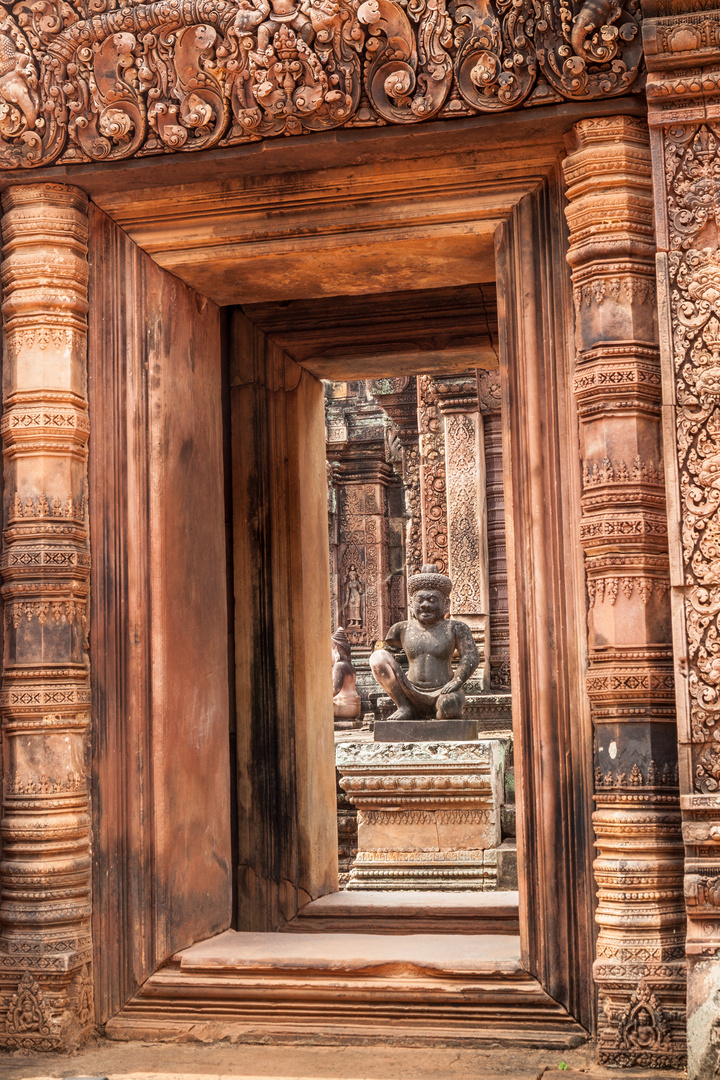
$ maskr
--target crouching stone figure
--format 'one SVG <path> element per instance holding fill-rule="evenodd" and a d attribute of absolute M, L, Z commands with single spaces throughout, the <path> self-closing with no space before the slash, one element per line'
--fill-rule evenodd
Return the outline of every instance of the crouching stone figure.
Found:
<path fill-rule="evenodd" d="M 361 709 L 361 699 L 356 689 L 356 674 L 351 658 L 351 647 L 345 631 L 343 627 L 339 627 L 332 635 L 332 653 L 333 665 L 332 672 L 334 717 L 335 721 L 354 720 L 360 717 Z"/>
<path fill-rule="evenodd" d="M 423 566 L 421 573 L 412 576 L 407 580 L 412 619 L 394 624 L 370 657 L 370 666 L 376 680 L 398 707 L 388 721 L 432 719 L 461 719 L 466 696 L 461 689 L 479 665 L 479 655 L 469 626 L 461 621 L 447 618 L 452 581 L 432 564 Z M 404 672 L 389 649 L 404 649 L 409 661 L 408 674 Z M 451 662 L 456 653 L 460 658 L 454 674 Z"/>

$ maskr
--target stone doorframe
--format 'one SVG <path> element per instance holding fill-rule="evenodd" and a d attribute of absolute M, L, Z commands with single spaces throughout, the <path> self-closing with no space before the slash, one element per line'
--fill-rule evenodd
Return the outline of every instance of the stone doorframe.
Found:
<path fill-rule="evenodd" d="M 501 337 L 514 719 L 517 754 L 522 949 L 525 966 L 549 996 L 589 1028 L 593 1027 L 592 725 L 604 723 L 598 710 L 625 710 L 643 736 L 617 722 L 613 735 L 618 772 L 599 775 L 600 826 L 606 949 L 596 975 L 604 993 L 605 1056 L 621 1063 L 642 1063 L 648 1014 L 656 1060 L 682 1056 L 682 971 L 666 950 L 681 913 L 677 883 L 677 786 L 663 732 L 673 724 L 667 691 L 667 642 L 662 639 L 662 577 L 660 480 L 641 453 L 638 477 L 626 461 L 633 514 L 618 510 L 611 497 L 593 514 L 595 469 L 617 469 L 599 424 L 583 453 L 591 478 L 582 490 L 577 408 L 586 427 L 604 410 L 636 425 L 637 440 L 649 446 L 658 417 L 657 353 L 638 308 L 653 301 L 636 283 L 648 277 L 642 260 L 624 268 L 608 319 L 592 270 L 593 257 L 573 263 L 578 337 L 575 347 L 559 156 L 571 117 L 555 127 L 556 140 L 529 176 L 520 145 L 508 173 L 507 162 L 464 148 L 452 163 L 432 158 L 404 184 L 393 161 L 384 178 L 396 200 L 416 197 L 426 184 L 436 219 L 447 205 L 463 227 L 495 239 Z M 94 292 L 90 297 L 91 372 L 91 421 L 99 426 L 90 490 L 91 536 L 95 560 L 92 628 L 96 701 L 112 731 L 112 761 L 96 741 L 94 978 L 100 1019 L 108 1019 L 172 951 L 229 925 L 228 842 L 223 838 L 215 906 L 204 918 L 192 898 L 186 925 L 172 926 L 156 901 L 163 888 L 183 897 L 172 833 L 177 806 L 134 787 L 133 778 L 166 753 L 183 700 L 157 714 L 138 677 L 131 729 L 107 710 L 107 680 L 128 683 L 127 672 L 138 660 L 122 652 L 130 628 L 153 641 L 177 634 L 179 614 L 169 602 L 150 612 L 152 573 L 166 573 L 162 547 L 183 504 L 178 490 L 169 508 L 155 503 L 167 453 L 167 365 L 183 328 L 163 326 L 142 287 L 190 311 L 194 294 L 157 267 L 175 269 L 201 288 L 202 254 L 193 242 L 218 197 L 238 236 L 250 211 L 243 189 L 106 193 L 88 176 Z M 6 697 L 4 703 L 6 751 L 4 900 L 0 983 L 13 1024 L 2 1038 L 10 1045 L 65 1045 L 88 1025 L 88 863 L 77 869 L 79 896 L 64 907 L 62 965 L 50 965 L 46 912 L 59 909 L 44 847 L 29 840 L 56 826 L 58 796 L 70 775 L 66 759 L 55 753 L 45 704 Z M 77 189 L 38 183 L 10 188 L 4 196 L 5 334 L 18 343 L 2 421 L 7 461 L 24 461 L 17 433 L 43 428 L 47 393 L 39 350 L 50 347 L 29 329 L 55 317 L 57 304 L 47 290 L 27 304 L 12 305 L 27 279 L 13 261 L 16 231 L 34 206 L 27 249 L 42 242 L 60 203 L 86 221 L 83 195 Z M 314 840 L 312 820 L 334 818 L 334 793 L 324 808 L 325 783 L 313 803 L 288 790 L 272 806 L 267 843 L 289 853 L 290 876 L 252 897 L 246 921 L 262 921 L 281 889 L 287 910 L 332 888 L 330 830 Z M 54 581 L 40 554 L 27 575 L 9 569 L 21 506 L 46 551 L 46 527 L 55 535 L 52 509 L 33 503 L 39 482 L 33 469 L 5 481 L 6 646 L 5 677 L 10 681 L 45 654 L 23 589 L 45 602 Z M 257 341 L 243 348 L 253 374 L 244 384 L 307 422 L 280 432 L 291 460 L 320 441 L 324 420 L 317 376 L 348 377 L 314 358 L 300 369 L 290 357 Z M 621 641 L 603 681 L 588 665 L 584 552 L 590 580 L 618 578 L 623 557 L 636 557 L 629 594 L 605 588 L 600 602 L 632 604 L 634 640 Z M 283 636 L 299 671 L 322 665 L 323 647 L 308 655 L 308 640 L 325 641 L 327 574 L 317 573 L 285 597 Z M 290 689 L 284 716 L 292 755 L 333 724 L 321 687 Z M 587 126 L 575 138 L 619 149 L 648 186 L 649 166 L 641 123 L 618 118 Z M 295 567 L 328 546 L 303 553 L 304 536 L 315 546 L 327 520 L 316 488 L 286 508 L 282 538 L 296 537 Z M 579 181 L 578 198 L 610 184 L 635 189 L 639 185 L 602 152 Z M 117 859 L 116 838 L 148 829 L 148 811 L 156 831 L 144 857 L 141 889 L 132 858 Z M 213 378 L 220 380 L 219 314 L 195 293 L 197 331 L 213 337 Z M 360 167 L 347 176 L 346 221 L 378 183 L 374 169 Z M 618 868 L 630 843 L 637 876 L 653 883 L 640 897 Z M 196 545 L 222 501 L 218 491 L 198 523 L 182 519 Z M 288 206 L 286 222 L 301 253 L 306 240 L 301 210 Z M 209 757 L 220 780 L 228 759 L 216 725 Z M 632 199 L 621 198 L 614 209 L 619 232 L 632 232 Z M 32 782 L 19 768 L 43 763 L 43 790 L 19 789 Z M 17 390 L 40 411 L 13 424 Z M 88 846 L 90 825 L 83 817 L 73 822 L 72 844 Z M 180 673 L 178 659 L 164 649 L 163 687 Z M 139 298 L 155 327 L 152 350 L 135 308 Z M 107 944 L 116 933 L 127 951 L 122 974 Z M 206 664 L 222 645 L 184 642 Z M 152 374 L 144 397 L 133 388 L 132 371 L 142 378 L 150 354 Z M 259 716 L 251 746 L 267 746 L 268 716 Z M 107 485 L 127 464 L 131 482 L 113 494 Z M 182 372 L 190 396 L 197 375 L 190 356 Z M 152 511 L 138 542 L 129 522 L 142 518 L 149 504 Z M 264 463 L 273 483 L 285 467 L 285 457 Z M 222 457 L 213 428 L 206 451 L 215 463 Z M 303 760 L 285 756 L 298 783 L 302 787 Z M 108 528 L 110 499 L 122 510 L 112 535 Z M 34 444 L 33 464 L 59 453 Z M 125 573 L 131 577 L 134 614 L 125 605 Z M 84 328 L 76 326 L 79 361 L 84 364 Z M 633 401 L 617 396 L 618 370 Z M 228 825 L 230 809 L 225 802 L 212 811 Z M 601 551 L 590 539 L 610 535 L 617 537 Z M 309 175 L 306 182 L 322 212 L 322 198 Z M 81 713 L 71 701 L 66 712 L 79 726 Z M 594 227 L 591 213 L 570 231 Z M 87 799 L 85 772 L 74 786 Z M 54 680 L 69 658 L 58 653 Z M 320 612 L 312 634 L 306 612 Z M 155 263 L 131 243 L 136 235 Z M 263 243 L 255 217 L 255 251 Z M 643 616 L 649 592 L 656 607 Z M 621 537 L 636 536 L 631 552 Z M 218 725 L 223 702 L 213 702 Z M 383 205 L 371 207 L 381 224 Z M 138 565 L 127 567 L 131 547 Z"/>

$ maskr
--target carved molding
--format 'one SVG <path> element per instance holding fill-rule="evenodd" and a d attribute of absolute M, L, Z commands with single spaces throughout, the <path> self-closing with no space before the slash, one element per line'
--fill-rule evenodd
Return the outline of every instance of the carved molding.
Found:
<path fill-rule="evenodd" d="M 423 765 L 434 766 L 449 763 L 490 767 L 492 744 L 486 741 L 473 742 L 411 743 L 376 743 L 372 742 L 350 743 L 339 743 L 336 748 L 336 765 L 346 769 L 356 764 L 363 767 L 369 764 L 379 767 L 386 766 L 392 768 L 401 765 Z"/>
<path fill-rule="evenodd" d="M 598 4 L 593 0 L 563 0 L 540 9 L 532 0 L 412 0 L 407 6 L 390 0 L 303 0 L 295 4 L 271 0 L 167 0 L 119 7 L 117 0 L 47 0 L 39 7 L 28 0 L 7 3 L 0 31 L 0 167 L 9 168 L 115 160 L 136 156 L 195 150 L 342 127 L 416 123 L 424 120 L 498 112 L 546 102 L 613 97 L 641 87 L 642 57 L 639 0 Z"/>
<path fill-rule="evenodd" d="M 501 840 L 497 792 L 502 789 L 499 745 L 484 741 L 476 743 L 417 743 L 397 744 L 365 743 L 337 744 L 336 751 L 339 785 L 358 812 L 358 848 L 347 888 L 362 889 L 386 880 L 395 888 L 451 888 L 460 878 L 471 888 L 491 888 L 497 877 L 496 849 Z M 382 870 L 366 872 L 367 863 Z"/>
<path fill-rule="evenodd" d="M 3 196 L 3 259 L 2 264 L 5 391 L 1 432 L 7 473 L 1 570 L 6 642 L 1 706 L 4 742 L 2 905 L 0 912 L 0 997 L 6 1018 L 0 1029 L 0 1044 L 17 1049 L 66 1049 L 92 1030 L 90 907 L 90 831 L 87 753 L 90 699 L 87 647 L 90 562 L 86 472 L 89 429 L 86 397 L 87 199 L 77 188 L 49 185 L 8 189 Z"/>
<path fill-rule="evenodd" d="M 497 402 L 498 408 L 483 413 L 483 430 L 486 477 L 488 569 L 490 636 L 490 665 L 491 685 L 498 688 L 510 688 L 510 638 L 509 613 L 502 448 L 502 425 L 499 407 L 499 383 L 490 382 L 491 391 L 483 394 L 494 373 L 479 372 L 480 398 L 481 411 L 484 403 Z M 490 378 L 480 380 L 482 375 Z"/>

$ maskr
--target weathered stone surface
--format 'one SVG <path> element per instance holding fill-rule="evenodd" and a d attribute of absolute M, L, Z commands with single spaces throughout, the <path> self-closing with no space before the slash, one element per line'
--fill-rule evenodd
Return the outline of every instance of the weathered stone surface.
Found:
<path fill-rule="evenodd" d="M 516 891 L 492 892 L 467 891 L 461 892 L 438 891 L 356 891 L 334 893 L 311 902 L 300 910 L 297 917 L 285 927 L 285 931 L 302 933 L 345 932 L 411 934 L 421 933 L 510 934 L 518 932 L 518 897 Z"/>
<path fill-rule="evenodd" d="M 457 720 L 383 720 L 374 722 L 374 739 L 378 742 L 410 742 L 427 741 L 434 742 L 439 740 L 456 741 L 472 740 L 478 738 L 478 721 L 469 719 Z"/>
<path fill-rule="evenodd" d="M 90 561 L 87 462 L 89 432 L 87 393 L 88 227 L 86 194 L 75 188 L 53 184 L 11 188 L 3 194 L 3 415 L 0 427 L 4 451 L 3 554 L 4 649 L 2 699 L 3 752 L 0 971 L 0 992 L 4 1021 L 0 1028 L 0 1046 L 12 1049 L 52 1050 L 75 1045 L 89 1035 L 94 1021 L 91 926 L 91 831 L 89 782 L 90 664 L 88 651 Z"/>
<path fill-rule="evenodd" d="M 100 941 L 114 943 L 96 951 L 96 1019 L 101 1023 L 116 1013 L 154 969 L 179 948 L 228 927 L 232 917 L 231 793 L 226 780 L 230 771 L 228 608 L 223 419 L 218 407 L 222 384 L 221 317 L 218 308 L 159 267 L 96 207 L 91 205 L 89 400 L 96 438 L 90 460 L 93 615 L 89 632 L 94 668 L 94 921 Z"/>
<path fill-rule="evenodd" d="M 332 636 L 332 652 L 333 666 L 332 670 L 333 688 L 333 713 L 336 725 L 341 724 L 360 726 L 361 700 L 356 688 L 357 676 L 351 660 L 351 649 L 343 627 L 338 627 Z"/>

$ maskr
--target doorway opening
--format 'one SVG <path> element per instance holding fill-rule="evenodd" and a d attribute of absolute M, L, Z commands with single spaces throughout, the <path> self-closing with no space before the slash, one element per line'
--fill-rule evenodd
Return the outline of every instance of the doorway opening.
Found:
<path fill-rule="evenodd" d="M 471 891 L 517 890 L 517 868 L 507 592 L 507 563 L 502 473 L 501 403 L 498 370 L 471 367 L 428 375 L 325 382 L 325 403 L 332 630 L 337 663 L 333 668 L 334 718 L 338 791 L 339 887 L 351 890 L 461 889 Z M 418 814 L 418 828 L 390 834 L 404 849 L 368 870 L 358 856 L 358 812 L 337 749 L 376 739 L 396 704 L 381 689 L 370 670 L 369 655 L 391 626 L 412 617 L 407 583 L 426 564 L 453 579 L 448 616 L 462 619 L 471 629 L 479 655 L 479 666 L 465 685 L 464 717 L 477 723 L 477 736 L 488 743 L 493 801 L 481 811 L 468 797 L 464 806 L 441 810 L 442 823 L 461 817 L 476 824 L 464 836 L 455 858 L 427 811 Z M 420 835 L 429 823 L 436 828 L 423 842 Z M 418 854 L 425 850 L 427 865 L 418 864 Z M 406 657 L 400 652 L 398 662 L 406 668 Z"/>
<path fill-rule="evenodd" d="M 248 270 L 228 315 L 228 386 L 231 426 L 238 811 L 236 898 L 232 933 L 261 934 L 262 942 L 242 956 L 195 901 L 189 933 L 185 886 L 178 932 L 155 950 L 142 985 L 109 1021 L 108 1031 L 138 1031 L 162 1016 L 163 1032 L 184 1030 L 202 1010 L 216 1037 L 233 1026 L 297 1030 L 299 994 L 304 1015 L 329 1020 L 335 1037 L 346 1022 L 389 1030 L 403 1013 L 403 1038 L 423 1039 L 429 1016 L 451 1034 L 464 1027 L 464 1039 L 492 1038 L 514 1008 L 513 1031 L 522 1038 L 583 1038 L 576 1016 L 589 1016 L 585 938 L 575 931 L 592 913 L 582 886 L 589 850 L 574 808 L 587 801 L 585 736 L 575 722 L 576 669 L 565 661 L 579 607 L 576 566 L 567 558 L 567 521 L 574 516 L 565 334 L 570 326 L 555 183 L 532 183 L 533 195 L 512 188 L 512 207 L 480 221 L 476 195 L 463 177 L 451 201 L 443 191 L 432 204 L 463 215 L 462 235 L 474 244 L 471 263 L 477 281 L 477 249 L 489 250 L 494 239 L 498 274 L 498 333 L 494 342 L 487 329 L 491 306 L 463 301 L 467 270 L 447 259 L 459 250 L 432 235 L 436 259 L 445 260 L 447 290 L 384 293 L 369 271 L 347 259 L 356 293 L 286 300 L 314 281 L 257 241 L 257 257 L 265 259 L 276 277 L 256 277 L 263 299 L 246 302 Z M 337 897 L 336 791 L 329 644 L 332 627 L 328 543 L 326 419 L 323 383 L 428 377 L 445 371 L 460 377 L 471 368 L 502 369 L 515 767 L 522 780 L 518 785 L 520 929 L 507 953 L 478 955 L 485 944 L 454 932 L 438 964 L 408 973 L 409 955 L 388 954 L 389 943 L 369 955 L 371 930 L 355 957 L 319 955 L 329 942 L 283 933 L 324 898 Z M 219 354 L 211 348 L 204 369 L 191 349 L 182 389 L 188 393 L 188 423 L 171 409 L 177 387 L 170 376 L 149 385 L 153 408 L 142 434 L 151 452 L 164 417 L 173 416 L 172 436 L 189 428 L 215 432 L 216 412 L 198 394 Z M 153 827 L 167 837 L 185 807 L 176 769 L 166 768 L 154 744 L 183 725 L 192 732 L 193 712 L 180 703 L 161 729 L 144 727 L 156 767 Z M 222 831 L 231 817 L 201 790 L 200 811 Z M 360 930 L 327 912 L 326 926 L 304 927 L 327 937 Z M 225 607 L 220 594 L 221 558 L 209 561 L 215 612 Z M 197 456 L 191 479 L 198 486 L 213 473 L 213 457 Z M 171 849 L 151 852 L 156 877 L 174 868 Z M 150 455 L 150 477 L 160 472 L 175 497 L 175 474 Z M 218 672 L 219 648 L 197 669 L 207 673 L 203 688 Z M 162 528 L 151 531 L 152 571 L 165 572 L 167 561 L 152 547 Z M 385 244 L 372 235 L 373 266 L 386 267 Z M 175 609 L 160 610 L 152 627 L 176 626 Z M 205 618 L 217 630 L 204 597 L 198 596 L 198 628 Z M 403 239 L 422 272 L 412 224 Z M 194 538 L 204 533 L 194 516 L 185 531 Z M 397 920 L 384 931 L 400 946 Z M 179 653 L 168 656 L 169 671 L 180 666 Z M 124 309 L 117 309 L 116 322 L 124 330 Z M 156 505 L 162 524 L 167 502 Z M 193 295 L 181 298 L 190 313 Z"/>
<path fill-rule="evenodd" d="M 322 408 L 322 477 L 308 475 L 318 462 L 307 454 L 299 464 L 299 485 L 314 482 L 326 500 L 321 549 L 303 551 L 297 577 L 307 573 L 308 560 L 324 568 L 328 621 L 312 620 L 312 633 L 326 638 L 328 658 L 332 635 L 340 630 L 355 667 L 356 716 L 333 719 L 329 696 L 322 701 L 329 730 L 312 736 L 331 743 L 329 754 L 338 830 L 331 873 L 290 895 L 277 889 L 270 914 L 260 920 L 244 906 L 249 878 L 239 855 L 237 928 L 309 931 L 334 924 L 373 934 L 379 917 L 385 932 L 412 933 L 413 923 L 443 934 L 446 920 L 470 933 L 519 933 L 506 555 L 502 469 L 502 431 L 495 285 L 488 283 L 441 289 L 247 305 L 233 319 L 231 354 L 276 350 L 275 361 L 314 384 L 315 409 Z M 395 707 L 370 674 L 369 657 L 392 624 L 409 618 L 407 581 L 429 563 L 454 581 L 447 613 L 470 627 L 480 662 L 465 686 L 465 714 L 477 734 L 477 745 L 420 743 L 403 747 L 404 761 L 393 766 L 390 745 L 371 747 L 376 729 Z M 290 649 L 278 639 L 277 614 L 282 604 L 277 580 L 261 604 L 273 644 L 261 665 L 274 674 L 260 686 L 242 678 L 251 658 L 239 645 L 237 729 L 247 714 L 247 694 L 259 704 L 249 712 L 281 716 L 276 696 L 289 673 L 278 671 L 278 656 Z M 246 566 L 248 546 L 272 555 L 279 525 L 271 509 L 299 497 L 296 484 L 268 480 L 264 489 L 267 517 L 250 538 L 247 525 L 255 513 L 252 493 L 232 480 L 245 494 L 235 505 L 235 565 Z M 265 459 L 289 448 L 272 444 L 279 418 L 247 410 L 248 372 L 234 375 L 232 470 L 247 479 L 261 463 L 241 454 L 242 432 L 254 428 Z M 240 757 L 238 761 L 238 803 L 241 819 L 265 799 L 271 816 L 282 797 L 303 805 L 305 780 L 288 768 L 289 792 L 261 791 Z M 309 817 L 323 839 L 336 825 L 328 820 L 327 779 L 321 779 Z M 292 855 L 275 847 L 264 855 L 268 879 L 277 873 L 278 860 L 291 871 Z M 276 725 L 262 734 L 268 744 L 276 739 L 277 776 L 283 776 L 283 737 Z M 347 755 L 366 755 L 379 752 L 378 766 L 357 770 Z M 258 592 L 235 597 L 242 620 Z M 389 802 L 367 792 L 379 783 L 395 790 Z M 317 693 L 333 693 L 320 677 Z M 244 571 L 235 582 L 243 590 Z"/>

